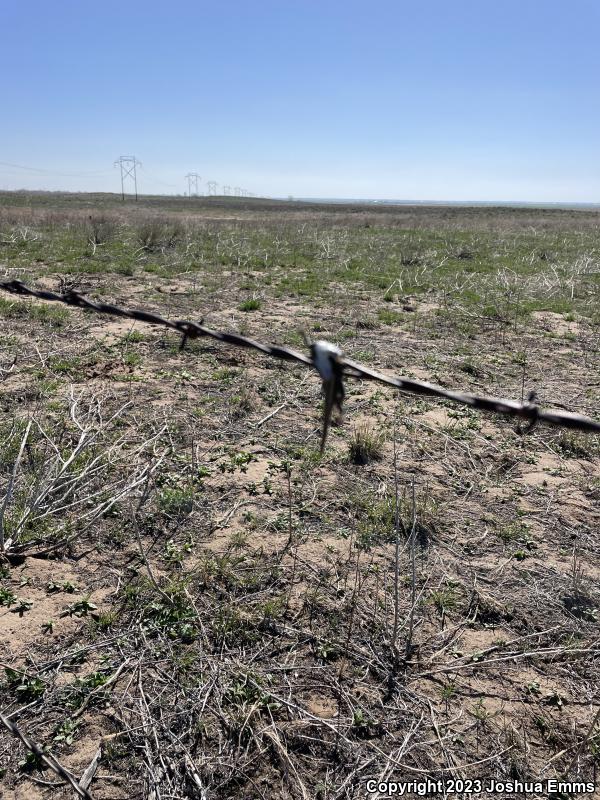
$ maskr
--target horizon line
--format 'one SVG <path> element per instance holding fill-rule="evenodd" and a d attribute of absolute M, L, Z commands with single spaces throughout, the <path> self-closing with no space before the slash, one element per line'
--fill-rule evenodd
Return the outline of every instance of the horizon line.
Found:
<path fill-rule="evenodd" d="M 600 201 L 536 200 L 499 200 L 481 200 L 429 199 L 423 200 L 395 198 L 363 198 L 357 197 L 305 196 L 301 197 L 292 195 L 281 196 L 256 195 L 252 197 L 239 197 L 232 195 L 210 195 L 202 194 L 190 196 L 184 193 L 167 193 L 154 192 L 150 193 L 138 193 L 139 198 L 150 198 L 154 197 L 175 198 L 190 200 L 200 200 L 223 199 L 234 201 L 254 201 L 267 200 L 283 202 L 347 204 L 368 205 L 407 205 L 414 206 L 441 205 L 464 206 L 482 205 L 487 206 L 516 206 L 538 208 L 549 207 L 575 207 L 600 208 Z M 120 192 L 58 189 L 22 189 L 0 189 L 0 194 L 12 194 L 97 195 L 120 197 Z M 126 198 L 133 198 L 134 194 L 126 194 Z"/>

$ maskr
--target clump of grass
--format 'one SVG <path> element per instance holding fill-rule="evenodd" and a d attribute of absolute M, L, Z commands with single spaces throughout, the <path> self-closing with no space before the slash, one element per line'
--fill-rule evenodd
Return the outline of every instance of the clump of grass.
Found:
<path fill-rule="evenodd" d="M 136 237 L 142 248 L 148 252 L 153 252 L 161 249 L 174 248 L 183 237 L 184 233 L 184 229 L 181 223 L 177 221 L 173 221 L 149 218 L 143 221 L 137 228 L 136 233 Z"/>
<path fill-rule="evenodd" d="M 470 360 L 466 360 L 458 365 L 459 370 L 467 374 L 477 378 L 481 378 L 485 376 L 484 371 Z"/>
<path fill-rule="evenodd" d="M 455 258 L 461 260 L 472 260 L 474 257 L 474 253 L 470 250 L 465 247 L 458 249 L 454 255 Z"/>
<path fill-rule="evenodd" d="M 98 215 L 90 215 L 88 219 L 88 224 L 89 240 L 92 245 L 101 245 L 111 241 L 115 238 L 117 228 L 117 224 L 115 220 L 103 214 Z"/>
<path fill-rule="evenodd" d="M 380 309 L 377 314 L 378 319 L 385 324 L 392 326 L 400 324 L 402 321 L 402 314 L 391 310 L 385 309 Z"/>
<path fill-rule="evenodd" d="M 561 431 L 557 440 L 557 444 L 564 457 L 586 459 L 592 458 L 599 448 L 595 443 L 593 438 L 589 437 L 577 432 L 565 431 Z"/>
<path fill-rule="evenodd" d="M 8 318 L 28 318 L 33 322 L 37 322 L 55 327 L 59 327 L 63 326 L 70 316 L 68 309 L 58 306 L 44 305 L 36 304 L 26 301 L 14 301 L 10 299 L 0 298 L 0 316 Z"/>
<path fill-rule="evenodd" d="M 379 327 L 377 320 L 371 317 L 363 317 L 365 318 L 360 318 L 355 321 L 355 327 L 360 330 L 373 330 Z"/>
<path fill-rule="evenodd" d="M 349 454 L 351 462 L 358 465 L 365 465 L 373 461 L 381 460 L 383 453 L 383 444 L 385 439 L 383 432 L 374 430 L 369 424 L 363 424 L 356 427 L 349 445 Z"/>
<path fill-rule="evenodd" d="M 132 330 L 124 336 L 123 335 L 122 340 L 123 344 L 133 343 L 137 343 L 146 341 L 148 337 L 145 333 L 136 330 Z"/>
<path fill-rule="evenodd" d="M 169 516 L 178 517 L 182 517 L 191 513 L 193 509 L 194 493 L 192 487 L 178 486 L 166 486 L 161 489 L 158 498 L 160 509 Z"/>
<path fill-rule="evenodd" d="M 256 405 L 256 398 L 250 387 L 242 385 L 237 393 L 229 398 L 229 403 L 232 416 L 236 419 L 244 417 L 253 411 Z"/>
<path fill-rule="evenodd" d="M 261 300 L 254 298 L 243 301 L 238 307 L 238 310 L 245 312 L 255 311 L 261 309 Z"/>

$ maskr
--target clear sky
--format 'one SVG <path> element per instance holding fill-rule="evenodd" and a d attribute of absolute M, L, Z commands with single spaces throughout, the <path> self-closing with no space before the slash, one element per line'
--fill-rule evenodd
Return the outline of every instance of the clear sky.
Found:
<path fill-rule="evenodd" d="M 600 201 L 600 0 L 282 0 L 0 0 L 0 187 L 104 191 L 118 191 L 120 178 L 112 163 L 121 155 L 135 155 L 140 160 L 139 187 L 143 193 L 184 193 L 186 172 L 196 171 L 206 180 L 238 186 L 266 196 L 330 197 L 451 200 Z"/>

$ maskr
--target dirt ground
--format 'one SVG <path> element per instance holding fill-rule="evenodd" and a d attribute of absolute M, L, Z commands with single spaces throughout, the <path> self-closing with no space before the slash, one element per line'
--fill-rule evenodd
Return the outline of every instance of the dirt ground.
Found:
<path fill-rule="evenodd" d="M 322 397 L 317 373 L 258 353 L 202 338 L 181 345 L 176 333 L 159 327 L 0 293 L 0 478 L 4 548 L 0 586 L 0 710 L 79 779 L 96 759 L 88 790 L 96 800 L 128 798 L 368 798 L 367 780 L 595 780 L 599 756 L 600 437 L 541 424 L 528 431 L 513 419 L 347 377 L 343 419 L 331 428 L 324 454 L 320 456 Z M 63 198 L 17 202 L 13 196 L 0 207 L 0 278 L 60 292 L 73 288 L 96 300 L 150 311 L 306 351 L 303 336 L 335 342 L 347 356 L 389 375 L 403 375 L 457 389 L 522 401 L 533 391 L 542 406 L 600 417 L 600 242 L 597 212 L 502 209 L 328 207 L 224 201 L 197 207 L 151 204 L 125 209 L 104 200 L 96 206 Z M 6 730 L 0 734 L 0 795 L 7 800 L 72 797 L 74 791 Z"/>

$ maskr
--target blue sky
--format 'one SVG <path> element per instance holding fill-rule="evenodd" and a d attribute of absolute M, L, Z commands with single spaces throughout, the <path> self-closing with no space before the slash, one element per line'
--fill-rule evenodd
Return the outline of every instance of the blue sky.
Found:
<path fill-rule="evenodd" d="M 138 179 L 141 192 L 184 193 L 186 172 L 197 171 L 204 181 L 241 186 L 260 195 L 451 200 L 600 201 L 600 4 L 595 0 L 298 0 L 143 0 L 4 0 L 0 5 L 1 46 L 0 187 L 117 191 L 120 183 L 112 162 L 121 155 L 135 154 L 143 165 Z"/>

